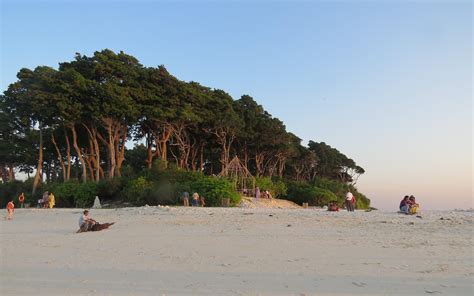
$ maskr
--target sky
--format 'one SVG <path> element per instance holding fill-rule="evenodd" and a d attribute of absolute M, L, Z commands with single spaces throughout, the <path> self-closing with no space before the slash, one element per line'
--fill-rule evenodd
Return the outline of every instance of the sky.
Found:
<path fill-rule="evenodd" d="M 403 0 L 359 1 L 74 1 L 51 1 L 1 0 L 1 91 L 16 80 L 17 70 L 42 65 L 57 67 L 59 62 L 72 60 L 76 52 L 88 55 L 105 48 L 134 55 L 145 66 L 165 65 L 169 72 L 181 80 L 198 82 L 206 86 L 226 90 L 237 100 L 243 94 L 250 95 L 274 116 L 282 120 L 290 131 L 302 138 L 305 145 L 309 140 L 323 141 L 355 160 L 366 172 L 359 180 L 357 187 L 370 198 L 374 207 L 386 210 L 396 210 L 400 199 L 407 194 L 414 194 L 424 210 L 473 208 L 472 61 L 472 1 L 407 1 Z"/>

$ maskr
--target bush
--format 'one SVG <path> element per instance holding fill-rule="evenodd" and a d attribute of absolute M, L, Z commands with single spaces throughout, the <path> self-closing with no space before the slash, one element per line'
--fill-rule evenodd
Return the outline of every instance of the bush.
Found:
<path fill-rule="evenodd" d="M 287 187 L 285 183 L 279 180 L 277 181 L 273 181 L 268 177 L 257 177 L 256 180 L 256 186 L 259 187 L 260 191 L 269 190 L 273 197 L 277 198 L 281 196 L 285 196 L 287 192 Z"/>
<path fill-rule="evenodd" d="M 152 182 L 148 180 L 144 177 L 140 177 L 134 180 L 130 180 L 127 184 L 124 191 L 124 196 L 127 201 L 131 202 L 136 205 L 144 205 L 146 202 L 146 197 L 149 193 L 152 187 Z"/>
<path fill-rule="evenodd" d="M 98 184 L 98 195 L 101 201 L 106 200 L 119 200 L 123 198 L 123 191 L 126 186 L 128 179 L 124 177 L 116 177 L 112 179 L 105 179 L 101 180 Z"/>
<path fill-rule="evenodd" d="M 98 194 L 98 184 L 93 182 L 81 183 L 75 181 L 66 182 L 57 184 L 48 184 L 49 191 L 53 193 L 55 197 L 56 207 L 72 207 L 87 208 L 92 206 L 95 198 Z"/>
<path fill-rule="evenodd" d="M 288 185 L 288 193 L 286 197 L 287 199 L 299 204 L 306 202 L 310 205 L 317 206 L 322 206 L 327 205 L 331 201 L 338 199 L 336 195 L 332 192 L 326 189 L 321 188 L 311 185 L 307 183 L 297 182 L 289 182 Z"/>
<path fill-rule="evenodd" d="M 12 182 L 0 183 L 0 205 L 3 209 L 10 200 L 14 201 L 15 206 L 19 205 L 18 197 L 23 191 L 25 194 L 25 203 L 30 203 L 33 207 L 35 204 L 34 199 L 31 195 L 31 187 L 28 188 L 24 182 L 18 181 L 10 181 Z"/>
<path fill-rule="evenodd" d="M 222 199 L 229 198 L 231 205 L 237 205 L 240 201 L 241 197 L 235 190 L 232 183 L 226 179 L 210 176 L 206 176 L 202 175 L 198 180 L 189 182 L 180 188 L 185 187 L 191 196 L 196 191 L 200 196 L 204 196 L 206 201 L 206 206 L 221 206 Z"/>

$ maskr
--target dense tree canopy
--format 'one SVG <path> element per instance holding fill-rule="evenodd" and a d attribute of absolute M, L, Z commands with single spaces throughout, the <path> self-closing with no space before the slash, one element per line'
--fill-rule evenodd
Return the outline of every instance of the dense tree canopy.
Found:
<path fill-rule="evenodd" d="M 58 69 L 42 66 L 33 69 L 21 69 L 17 75 L 18 80 L 10 85 L 0 98 L 0 166 L 4 182 L 14 179 L 14 171 L 37 172 L 33 188 L 46 181 L 74 179 L 97 182 L 122 175 L 124 164 L 138 170 L 150 169 L 155 159 L 185 170 L 200 172 L 210 175 L 220 173 L 234 156 L 238 156 L 249 171 L 256 176 L 311 182 L 320 177 L 339 181 L 346 184 L 355 183 L 364 170 L 351 159 L 323 142 L 319 143 L 310 140 L 308 147 L 301 145 L 301 139 L 286 130 L 284 123 L 270 114 L 250 96 L 246 95 L 235 101 L 226 91 L 203 86 L 196 82 L 184 82 L 171 75 L 164 66 L 154 67 L 145 67 L 135 58 L 122 52 L 116 53 L 110 50 L 101 50 L 88 57 L 77 53 L 73 61 L 61 63 Z M 136 146 L 130 149 L 134 141 Z"/>

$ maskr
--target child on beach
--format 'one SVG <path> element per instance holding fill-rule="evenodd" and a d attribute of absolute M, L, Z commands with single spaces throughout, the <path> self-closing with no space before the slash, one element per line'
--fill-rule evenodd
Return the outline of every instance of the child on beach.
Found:
<path fill-rule="evenodd" d="M 198 207 L 199 205 L 199 194 L 196 192 L 193 193 L 192 206 L 194 207 Z"/>
<path fill-rule="evenodd" d="M 25 199 L 24 193 L 21 193 L 19 197 L 18 197 L 20 204 L 20 208 L 23 208 L 24 207 L 24 203 Z"/>
<path fill-rule="evenodd" d="M 409 208 L 409 214 L 413 214 L 412 215 L 417 213 L 419 208 L 419 204 L 417 203 L 416 202 L 415 197 L 412 195 L 411 195 L 408 200 Z"/>
<path fill-rule="evenodd" d="M 9 201 L 6 207 L 7 209 L 7 220 L 9 220 L 13 219 L 14 205 L 13 201 L 12 199 L 10 202 Z"/>

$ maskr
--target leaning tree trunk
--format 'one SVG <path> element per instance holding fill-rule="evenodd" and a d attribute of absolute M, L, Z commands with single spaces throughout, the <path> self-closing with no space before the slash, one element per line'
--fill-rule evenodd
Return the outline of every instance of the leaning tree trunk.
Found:
<path fill-rule="evenodd" d="M 72 132 L 73 136 L 73 145 L 75 149 L 79 159 L 80 163 L 82 167 L 82 180 L 84 183 L 87 182 L 87 170 L 84 158 L 83 157 L 82 152 L 78 145 L 77 140 L 77 135 L 76 130 L 74 125 L 70 125 L 70 128 Z"/>
<path fill-rule="evenodd" d="M 66 145 L 67 163 L 67 170 L 66 177 L 65 181 L 66 181 L 70 180 L 71 170 L 71 159 L 70 146 L 70 142 L 67 133 L 66 129 L 64 129 L 65 137 L 66 141 Z"/>
<path fill-rule="evenodd" d="M 62 170 L 63 176 L 63 180 L 66 181 L 67 175 L 65 174 L 67 174 L 64 161 L 61 153 L 56 142 L 54 135 L 54 131 L 52 131 L 51 136 L 52 143 L 53 143 L 55 148 L 58 155 L 58 159 L 60 162 L 60 163 Z"/>
<path fill-rule="evenodd" d="M 40 139 L 39 152 L 39 156 L 38 161 L 37 168 L 33 184 L 32 193 L 32 195 L 34 195 L 38 186 L 40 183 L 42 179 L 42 175 L 43 157 L 43 137 L 42 130 L 40 127 L 39 131 Z"/>

